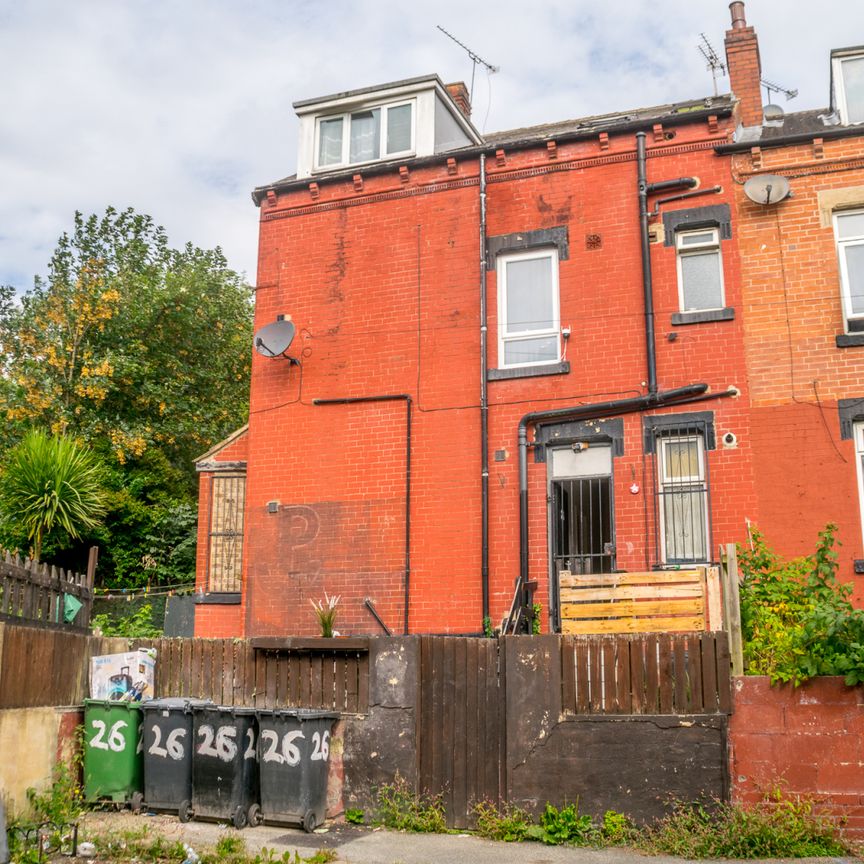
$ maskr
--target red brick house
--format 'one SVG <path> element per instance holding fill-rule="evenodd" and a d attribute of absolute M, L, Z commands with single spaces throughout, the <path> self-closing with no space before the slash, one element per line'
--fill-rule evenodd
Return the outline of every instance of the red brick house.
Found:
<path fill-rule="evenodd" d="M 255 332 L 285 316 L 295 328 L 293 342 L 268 357 L 266 333 L 253 360 L 249 426 L 201 458 L 198 635 L 315 634 L 310 600 L 340 594 L 338 629 L 343 633 L 407 632 L 478 633 L 487 617 L 497 627 L 515 604 L 541 603 L 543 629 L 562 630 L 561 575 L 678 569 L 714 561 L 719 544 L 743 540 L 748 519 L 758 520 L 745 349 L 737 187 L 730 180 L 731 155 L 718 155 L 742 121 L 732 97 L 715 97 L 480 136 L 472 125 L 464 86 L 446 86 L 434 75 L 297 103 L 301 140 L 296 174 L 254 190 L 261 220 Z"/>
<path fill-rule="evenodd" d="M 738 246 L 741 262 L 744 335 L 750 389 L 752 454 L 758 501 L 758 522 L 771 545 L 787 556 L 812 553 L 818 532 L 830 521 L 838 525 L 840 580 L 854 583 L 857 605 L 864 604 L 862 521 L 864 511 L 864 166 L 864 46 L 833 51 L 826 67 L 830 104 L 824 108 L 785 114 L 777 105 L 763 109 L 759 86 L 760 68 L 756 35 L 744 19 L 743 4 L 733 3 L 733 27 L 726 36 L 732 89 L 740 98 L 741 127 L 734 142 L 717 148 L 720 159 L 731 158 Z M 775 197 L 762 204 L 757 197 L 771 184 Z M 784 181 L 791 193 L 783 197 Z"/>

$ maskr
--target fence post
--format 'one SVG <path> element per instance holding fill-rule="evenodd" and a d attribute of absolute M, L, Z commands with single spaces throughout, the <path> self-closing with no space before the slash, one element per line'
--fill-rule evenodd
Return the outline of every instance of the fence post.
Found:
<path fill-rule="evenodd" d="M 729 636 L 729 643 L 733 676 L 740 676 L 744 674 L 742 631 L 740 608 L 739 583 L 739 575 L 737 563 L 737 552 L 734 544 L 725 544 L 725 561 L 721 555 L 721 571 L 723 583 L 723 597 L 726 625 L 726 629 Z"/>

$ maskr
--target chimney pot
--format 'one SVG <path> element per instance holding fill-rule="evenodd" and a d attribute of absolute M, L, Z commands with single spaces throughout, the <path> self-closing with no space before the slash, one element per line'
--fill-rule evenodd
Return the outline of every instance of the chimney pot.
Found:
<path fill-rule="evenodd" d="M 732 22 L 732 29 L 744 29 L 747 25 L 745 15 L 745 4 L 740 0 L 735 0 L 735 2 L 730 3 L 731 18 Z"/>

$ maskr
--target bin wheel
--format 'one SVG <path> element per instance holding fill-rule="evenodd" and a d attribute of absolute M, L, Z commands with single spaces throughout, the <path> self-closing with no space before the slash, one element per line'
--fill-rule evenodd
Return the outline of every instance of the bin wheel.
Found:
<path fill-rule="evenodd" d="M 247 815 L 246 810 L 239 805 L 235 810 L 232 817 L 232 823 L 235 828 L 239 830 L 245 827 L 247 823 Z"/>
<path fill-rule="evenodd" d="M 189 800 L 183 800 L 178 809 L 178 817 L 180 822 L 185 823 L 191 821 L 193 814 L 193 809 Z"/>
<path fill-rule="evenodd" d="M 312 833 L 317 825 L 316 818 L 314 811 L 310 809 L 304 815 L 302 823 L 303 830 L 308 833 Z"/>
<path fill-rule="evenodd" d="M 132 795 L 130 801 L 130 808 L 133 813 L 138 814 L 142 811 L 144 802 L 143 794 L 139 791 L 135 791 Z"/>
<path fill-rule="evenodd" d="M 247 820 L 250 827 L 256 827 L 263 824 L 263 815 L 259 804 L 254 803 L 249 806 L 247 813 Z"/>

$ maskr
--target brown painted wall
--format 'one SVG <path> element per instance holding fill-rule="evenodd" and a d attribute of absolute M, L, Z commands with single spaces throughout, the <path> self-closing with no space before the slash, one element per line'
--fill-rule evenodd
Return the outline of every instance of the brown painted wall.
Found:
<path fill-rule="evenodd" d="M 744 677 L 735 680 L 733 690 L 734 712 L 729 723 L 730 769 L 733 800 L 741 802 L 756 801 L 778 784 L 786 793 L 813 796 L 823 811 L 846 820 L 846 830 L 850 836 L 864 840 L 864 687 L 845 687 L 842 678 L 826 677 L 814 679 L 796 688 L 789 685 L 771 686 L 767 677 Z"/>

